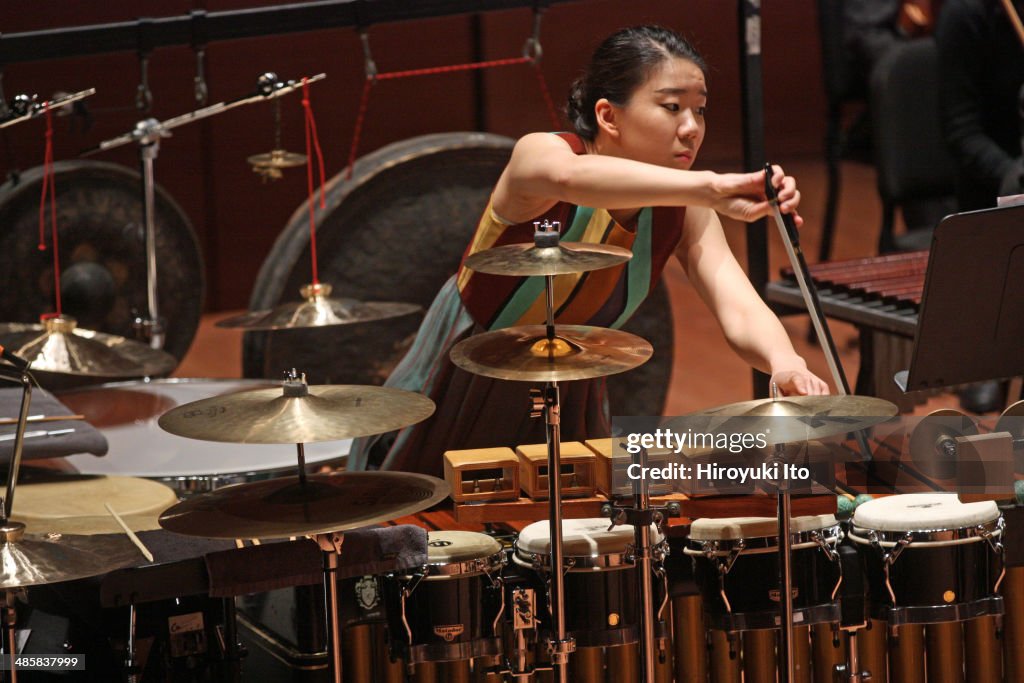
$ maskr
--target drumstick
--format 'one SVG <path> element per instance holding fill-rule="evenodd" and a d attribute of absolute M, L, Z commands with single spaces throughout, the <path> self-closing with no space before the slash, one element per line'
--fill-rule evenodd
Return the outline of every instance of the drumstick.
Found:
<path fill-rule="evenodd" d="M 154 562 L 154 556 L 112 507 L 108 502 L 104 502 L 105 507 L 110 514 L 121 527 L 133 543 L 150 563 Z"/>
<path fill-rule="evenodd" d="M 84 415 L 77 414 L 75 415 L 54 415 L 50 416 L 38 415 L 32 415 L 27 418 L 27 422 L 33 423 L 36 422 L 45 422 L 79 420 L 86 420 Z M 0 426 L 17 424 L 18 418 L 6 418 L 0 418 Z"/>

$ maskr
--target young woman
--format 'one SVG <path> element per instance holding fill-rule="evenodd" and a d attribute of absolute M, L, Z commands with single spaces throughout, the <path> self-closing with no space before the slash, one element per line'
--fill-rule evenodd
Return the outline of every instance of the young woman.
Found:
<path fill-rule="evenodd" d="M 520 139 L 492 194 L 465 256 L 496 246 L 533 240 L 534 220 L 559 221 L 564 240 L 612 244 L 632 249 L 634 257 L 623 266 L 555 278 L 556 323 L 617 327 L 625 323 L 657 281 L 668 258 L 674 254 L 722 328 L 731 347 L 751 365 L 769 374 L 783 394 L 824 394 L 829 390 L 794 350 L 780 322 L 758 296 L 728 247 L 718 213 L 748 222 L 769 215 L 763 173 L 727 174 L 690 170 L 705 135 L 706 69 L 702 57 L 680 35 L 659 26 L 639 26 L 615 32 L 598 47 L 585 74 L 572 87 L 567 108 L 575 133 L 533 133 Z M 544 322 L 543 278 L 517 278 L 480 274 L 464 267 L 439 292 L 412 347 L 386 385 L 423 392 L 438 403 L 432 419 L 396 433 L 356 442 L 350 455 L 349 469 L 376 467 L 439 474 L 444 450 L 544 442 L 544 426 L 530 416 L 529 383 L 491 380 L 455 368 L 447 356 L 452 346 L 475 332 Z M 610 424 L 604 380 L 560 383 L 562 439 L 575 440 L 608 436 Z M 776 167 L 773 179 L 782 211 L 793 214 L 798 226 L 800 194 L 793 179 Z"/>

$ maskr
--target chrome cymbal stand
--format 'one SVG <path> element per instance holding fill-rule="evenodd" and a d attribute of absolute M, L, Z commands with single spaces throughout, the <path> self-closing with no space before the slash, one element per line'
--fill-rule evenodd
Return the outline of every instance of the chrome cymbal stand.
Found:
<path fill-rule="evenodd" d="M 545 423 L 548 458 L 549 524 L 549 535 L 551 542 L 549 605 L 554 628 L 551 641 L 547 644 L 558 683 L 568 683 L 568 657 L 575 649 L 575 640 L 566 636 L 564 592 L 564 563 L 562 534 L 560 436 L 560 411 L 558 381 L 548 381 L 541 391 L 532 395 L 532 415 L 543 418 Z M 546 275 L 545 281 L 546 323 L 546 342 L 551 346 L 555 345 L 554 306 L 553 302 L 554 276 Z M 544 221 L 543 225 L 535 222 L 537 228 L 534 238 L 536 246 L 540 248 L 558 246 L 560 224 Z"/>
<path fill-rule="evenodd" d="M 654 547 L 651 541 L 651 525 L 661 529 L 666 518 L 679 516 L 681 507 L 676 503 L 657 507 L 650 504 L 649 482 L 645 476 L 633 481 L 633 507 L 624 507 L 611 504 L 603 506 L 602 513 L 610 518 L 612 527 L 622 524 L 631 524 L 634 528 L 634 548 L 636 569 L 639 580 L 638 593 L 640 609 L 640 648 L 643 682 L 654 683 L 656 662 L 664 658 L 664 642 L 658 639 L 655 632 L 655 623 L 661 620 L 668 598 L 667 586 L 662 604 L 655 610 L 653 585 L 654 563 L 664 561 L 663 551 Z M 640 466 L 641 472 L 648 467 L 648 454 L 646 448 L 640 448 L 638 452 L 633 454 L 633 464 Z"/>
<path fill-rule="evenodd" d="M 131 132 L 105 141 L 80 155 L 86 156 L 134 142 L 139 148 L 142 183 L 142 202 L 146 256 L 147 286 L 147 312 L 136 317 L 133 324 L 138 339 L 156 349 L 162 349 L 166 338 L 164 323 L 159 315 L 158 300 L 155 217 L 155 199 L 154 162 L 159 152 L 159 143 L 162 138 L 170 137 L 172 129 L 221 113 L 239 106 L 282 96 L 302 87 L 302 80 L 279 82 L 277 75 L 267 71 L 258 78 L 257 91 L 253 94 L 230 101 L 215 104 L 163 121 L 152 118 L 139 121 Z M 309 83 L 325 79 L 324 73 L 305 79 Z"/>

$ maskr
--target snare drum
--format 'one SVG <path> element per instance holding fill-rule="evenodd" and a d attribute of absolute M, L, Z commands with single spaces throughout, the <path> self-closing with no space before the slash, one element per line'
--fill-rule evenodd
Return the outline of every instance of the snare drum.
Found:
<path fill-rule="evenodd" d="M 297 462 L 295 447 L 286 445 L 258 445 L 209 442 L 176 436 L 162 430 L 156 422 L 162 414 L 179 405 L 224 394 L 280 386 L 267 380 L 219 379 L 164 379 L 159 380 L 112 383 L 60 393 L 59 399 L 75 412 L 84 415 L 108 439 L 109 449 L 107 456 L 76 455 L 64 459 L 82 474 L 119 474 L 158 480 L 171 486 L 181 495 L 205 492 L 225 485 L 296 474 Z M 325 464 L 337 461 L 348 452 L 350 440 L 307 444 L 305 454 L 307 464 Z"/>
<path fill-rule="evenodd" d="M 486 534 L 462 531 L 429 531 L 428 536 L 428 564 L 415 573 L 388 576 L 385 583 L 389 638 L 394 656 L 405 660 L 407 665 L 429 662 L 454 661 L 501 654 L 500 621 L 504 612 L 504 599 L 501 576 L 506 557 L 500 543 Z"/>
<path fill-rule="evenodd" d="M 872 615 L 888 621 L 890 626 L 960 621 L 976 617 L 1003 614 L 1003 598 L 997 594 L 1004 572 L 1001 539 L 1004 521 L 994 500 L 963 504 L 955 493 L 923 493 L 891 496 L 870 501 L 856 508 L 849 537 L 856 543 L 866 566 Z"/>
<path fill-rule="evenodd" d="M 566 629 L 567 635 L 575 639 L 577 647 L 601 647 L 637 643 L 639 623 L 637 599 L 639 587 L 634 560 L 634 529 L 632 525 L 618 525 L 609 530 L 610 521 L 605 518 L 563 520 L 563 560 L 565 564 L 564 597 Z M 547 598 L 551 567 L 550 523 L 546 520 L 533 523 L 523 529 L 516 540 L 513 558 L 515 563 L 531 570 L 537 584 L 538 617 L 544 627 L 551 630 L 551 610 Z M 663 535 L 652 526 L 651 540 L 655 572 L 662 580 L 655 582 L 657 594 L 653 603 L 661 616 L 667 601 L 667 589 L 663 561 L 669 550 Z"/>
<path fill-rule="evenodd" d="M 779 606 L 778 522 L 775 518 L 751 518 L 700 519 L 693 521 L 685 553 L 693 558 L 695 578 L 701 593 L 710 628 L 731 632 L 777 628 L 780 619 Z M 842 537 L 841 527 L 832 515 L 794 517 L 791 522 L 794 624 L 801 625 L 835 622 L 841 618 L 836 598 L 841 578 L 836 546 Z"/>

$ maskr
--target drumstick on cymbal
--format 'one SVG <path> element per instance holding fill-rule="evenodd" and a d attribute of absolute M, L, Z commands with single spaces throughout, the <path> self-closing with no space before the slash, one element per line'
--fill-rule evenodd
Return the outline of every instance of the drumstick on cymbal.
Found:
<path fill-rule="evenodd" d="M 27 418 L 27 422 L 31 423 L 38 422 L 71 421 L 76 421 L 85 420 L 85 416 L 80 414 L 73 415 L 52 415 L 48 416 L 40 415 L 32 415 Z M 17 424 L 18 418 L 9 418 L 5 417 L 0 419 L 0 426 Z"/>
<path fill-rule="evenodd" d="M 124 531 L 132 542 L 149 562 L 154 562 L 154 556 L 111 506 L 108 501 L 103 504 L 106 509 Z"/>

